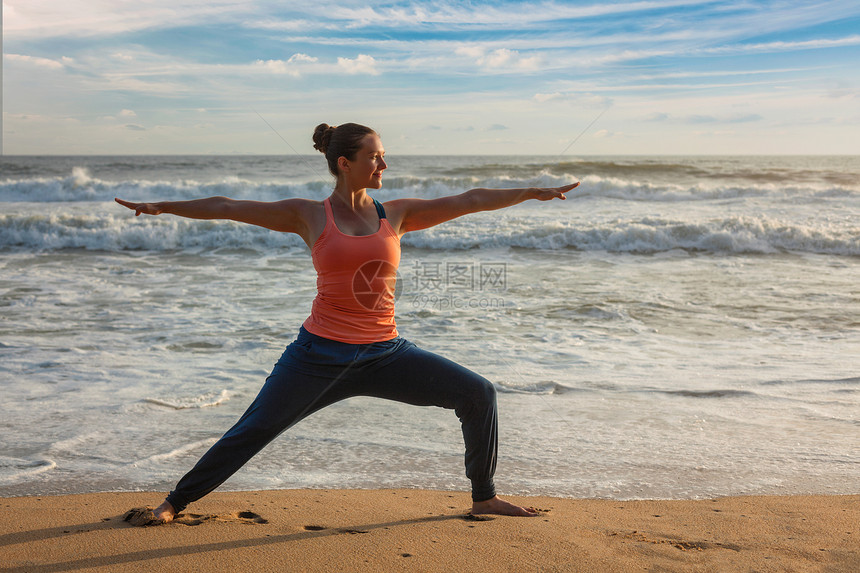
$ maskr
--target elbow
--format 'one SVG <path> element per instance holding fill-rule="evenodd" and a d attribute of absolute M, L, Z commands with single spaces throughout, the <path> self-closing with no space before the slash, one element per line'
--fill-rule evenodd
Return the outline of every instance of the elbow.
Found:
<path fill-rule="evenodd" d="M 492 209 L 493 207 L 488 204 L 487 189 L 476 188 L 465 192 L 463 195 L 463 205 L 466 213 L 473 213 Z"/>
<path fill-rule="evenodd" d="M 235 211 L 236 201 L 224 196 L 211 197 L 211 210 L 216 218 L 231 218 Z"/>

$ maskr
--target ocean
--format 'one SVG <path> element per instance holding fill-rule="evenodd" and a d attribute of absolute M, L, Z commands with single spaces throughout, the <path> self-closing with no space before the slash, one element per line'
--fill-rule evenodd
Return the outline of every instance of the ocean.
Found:
<path fill-rule="evenodd" d="M 860 157 L 513 157 L 491 156 L 421 157 L 391 155 L 379 199 L 444 196 L 475 187 L 557 186 L 576 179 L 583 183 L 563 201 L 529 202 L 501 211 L 478 213 L 403 237 L 397 308 L 400 335 L 487 376 L 499 389 L 500 451 L 496 480 L 500 493 L 570 497 L 694 499 L 747 494 L 855 494 L 860 492 Z M 5 156 L 0 171 L 0 497 L 109 491 L 168 491 L 245 409 L 310 310 L 316 281 L 308 250 L 298 237 L 224 221 L 191 221 L 170 216 L 138 217 L 112 200 L 170 200 L 222 195 L 243 199 L 324 198 L 334 185 L 321 156 Z M 459 425 L 452 411 L 356 398 L 328 407 L 283 434 L 221 487 L 233 490 L 288 488 L 423 488 L 467 491 Z"/>

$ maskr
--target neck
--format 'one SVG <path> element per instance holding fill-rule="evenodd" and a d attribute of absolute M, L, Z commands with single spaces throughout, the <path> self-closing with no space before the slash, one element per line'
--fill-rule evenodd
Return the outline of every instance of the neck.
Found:
<path fill-rule="evenodd" d="M 370 199 L 366 192 L 365 188 L 354 190 L 349 188 L 344 182 L 339 182 L 331 194 L 332 199 L 337 201 L 341 204 L 348 207 L 354 211 L 365 205 Z"/>

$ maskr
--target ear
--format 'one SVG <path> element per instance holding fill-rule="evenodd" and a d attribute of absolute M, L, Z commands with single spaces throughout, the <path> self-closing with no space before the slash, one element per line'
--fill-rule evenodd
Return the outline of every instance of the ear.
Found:
<path fill-rule="evenodd" d="M 347 158 L 341 155 L 338 159 L 338 166 L 340 171 L 344 172 L 348 172 L 349 170 L 349 162 Z"/>

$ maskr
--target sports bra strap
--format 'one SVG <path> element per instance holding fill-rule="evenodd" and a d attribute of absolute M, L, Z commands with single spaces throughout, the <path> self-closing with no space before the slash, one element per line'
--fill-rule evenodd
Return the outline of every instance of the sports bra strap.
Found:
<path fill-rule="evenodd" d="M 381 220 L 386 218 L 386 216 L 384 208 L 380 202 L 379 202 L 375 199 L 373 199 L 374 204 L 376 208 L 378 216 Z"/>

